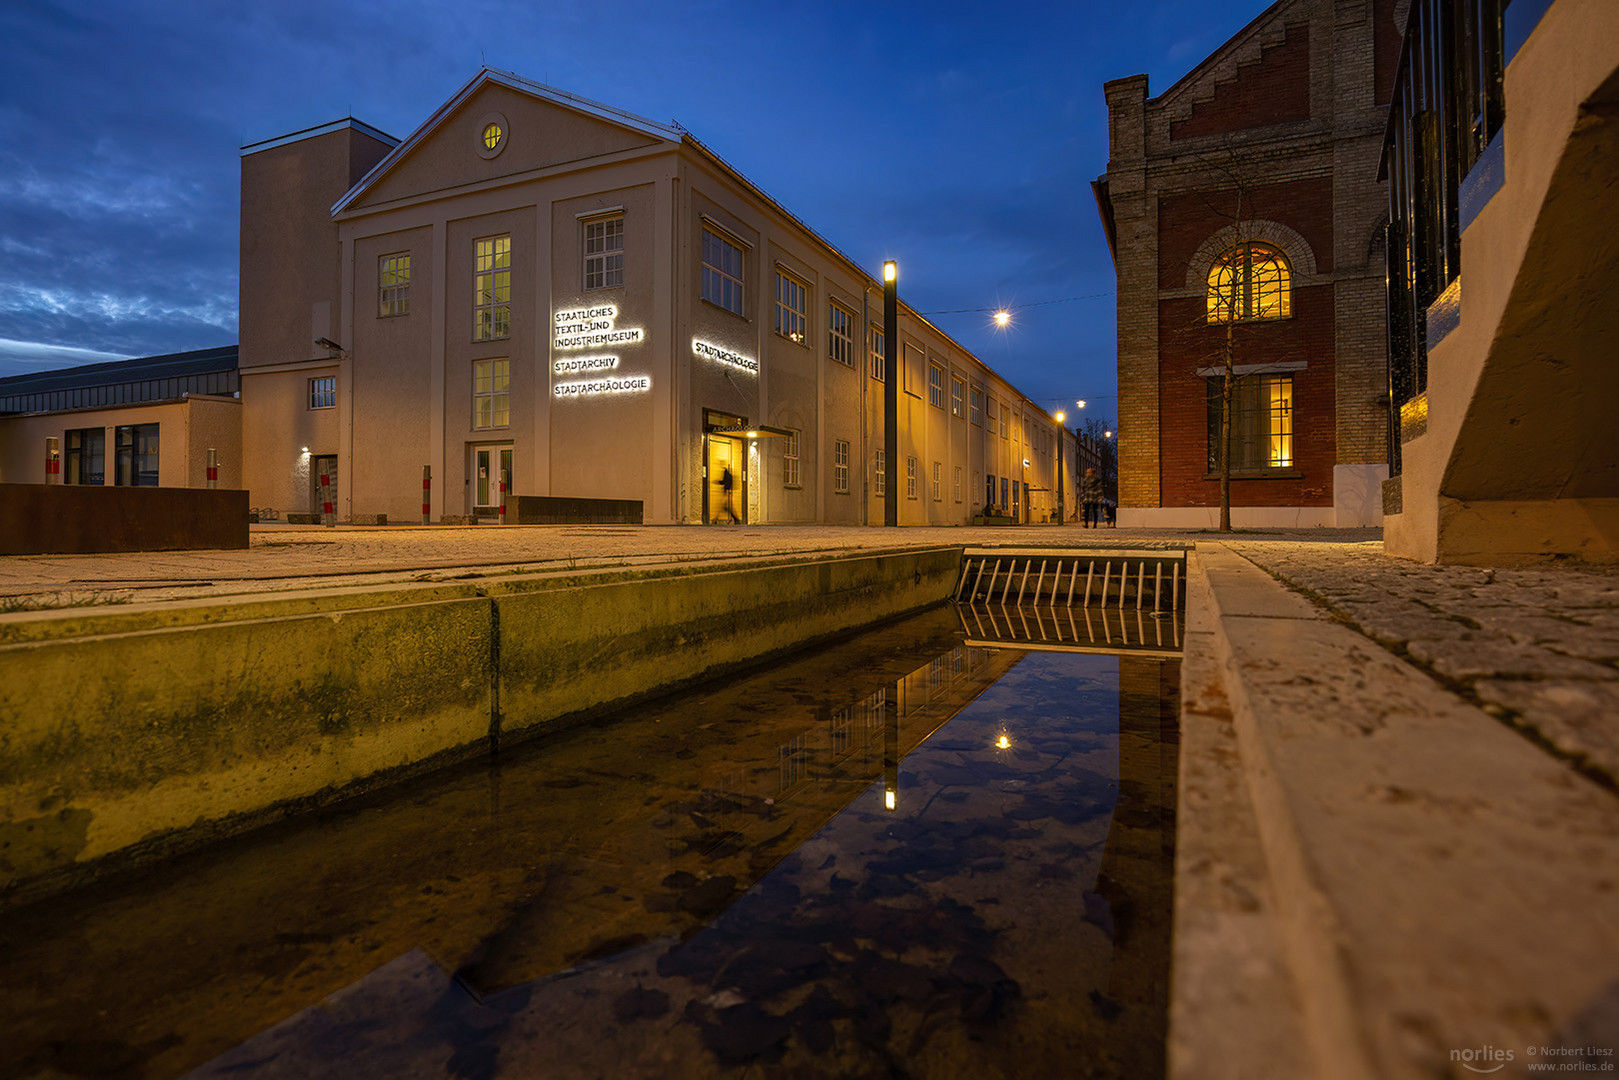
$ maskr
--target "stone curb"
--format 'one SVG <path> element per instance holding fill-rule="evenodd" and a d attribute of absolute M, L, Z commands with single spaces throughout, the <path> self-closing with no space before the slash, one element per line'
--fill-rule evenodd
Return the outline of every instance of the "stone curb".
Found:
<path fill-rule="evenodd" d="M 1299 1075 L 1334 1080 L 1450 1076 L 1482 1048 L 1512 1050 L 1520 1068 L 1529 1048 L 1554 1044 L 1588 1019 L 1619 975 L 1619 800 L 1362 635 L 1338 623 L 1222 544 L 1205 542 L 1194 560 L 1209 606 L 1207 623 L 1189 616 L 1188 653 L 1211 649 L 1220 669 L 1269 888 L 1276 906 L 1272 924 L 1299 1007 L 1303 1043 Z M 1172 1029 L 1174 1080 L 1274 1073 L 1232 1069 L 1182 1044 Z M 1177 881 L 1176 937 L 1199 917 Z M 1182 750 L 1182 776 L 1197 789 L 1192 755 Z M 1189 987 L 1177 973 L 1172 1018 Z M 1265 1028 L 1271 1017 L 1260 1015 L 1228 1022 Z M 1237 828 L 1226 843 L 1239 848 L 1245 839 Z M 1177 940 L 1176 964 L 1189 959 Z M 1188 684 L 1183 703 L 1200 693 Z"/>

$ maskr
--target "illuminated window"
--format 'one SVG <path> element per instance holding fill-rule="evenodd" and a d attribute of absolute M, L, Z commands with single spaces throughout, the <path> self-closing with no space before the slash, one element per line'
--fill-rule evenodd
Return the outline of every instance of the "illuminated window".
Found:
<path fill-rule="evenodd" d="M 743 257 L 741 248 L 706 228 L 702 232 L 702 275 L 701 298 L 739 315 L 743 314 L 744 307 L 743 272 Z"/>
<path fill-rule="evenodd" d="M 1240 376 L 1234 380 L 1231 420 L 1232 466 L 1233 470 L 1258 470 L 1294 467 L 1292 374 Z M 1220 428 L 1223 378 L 1215 377 L 1208 380 L 1208 460 L 1210 473 L 1220 469 Z"/>
<path fill-rule="evenodd" d="M 883 333 L 874 329 L 871 334 L 872 340 L 870 363 L 870 376 L 877 381 L 884 381 L 885 377 L 886 350 L 885 337 Z"/>
<path fill-rule="evenodd" d="M 828 352 L 831 359 L 852 367 L 855 363 L 853 339 L 853 314 L 836 303 L 829 303 Z"/>
<path fill-rule="evenodd" d="M 585 222 L 584 227 L 584 289 L 589 290 L 623 286 L 623 220 L 621 216 Z"/>
<path fill-rule="evenodd" d="M 474 302 L 474 340 L 489 340 L 508 337 L 510 333 L 511 287 L 511 236 L 499 236 L 475 241 Z"/>
<path fill-rule="evenodd" d="M 942 501 L 942 462 L 934 461 L 932 467 L 931 490 L 933 501 Z"/>
<path fill-rule="evenodd" d="M 1225 322 L 1236 320 L 1282 319 L 1290 316 L 1290 270 L 1285 255 L 1278 249 L 1265 244 L 1249 243 L 1232 247 L 1214 261 L 1208 273 L 1207 316 L 1208 322 Z"/>
<path fill-rule="evenodd" d="M 334 408 L 336 403 L 336 388 L 337 380 L 335 376 L 309 378 L 309 409 L 321 409 Z"/>
<path fill-rule="evenodd" d="M 65 483 L 76 485 L 104 485 L 105 451 L 105 428 L 97 428 L 69 430 L 65 432 L 66 449 L 65 454 Z"/>
<path fill-rule="evenodd" d="M 984 390 L 976 384 L 971 387 L 970 404 L 970 422 L 975 425 L 982 425 L 984 401 Z"/>
<path fill-rule="evenodd" d="M 481 429 L 509 427 L 510 371 L 508 359 L 475 361 L 473 365 L 473 402 L 474 428 Z"/>
<path fill-rule="evenodd" d="M 846 440 L 834 440 L 834 468 L 833 473 L 835 493 L 849 493 L 850 472 L 849 460 L 850 443 Z"/>
<path fill-rule="evenodd" d="M 785 486 L 795 488 L 800 486 L 800 432 L 790 428 L 783 445 L 783 481 Z"/>
<path fill-rule="evenodd" d="M 1011 428 L 1009 408 L 1003 404 L 1000 408 L 1000 434 L 1003 439 L 1009 438 Z"/>
<path fill-rule="evenodd" d="M 917 495 L 917 459 L 913 456 L 907 457 L 906 466 L 907 499 L 915 499 Z"/>
<path fill-rule="evenodd" d="M 874 456 L 874 494 L 880 497 L 886 495 L 886 455 L 884 450 L 877 450 Z"/>
<path fill-rule="evenodd" d="M 494 150 L 499 146 L 504 135 L 502 128 L 498 123 L 488 122 L 482 130 L 482 142 L 486 150 Z"/>
<path fill-rule="evenodd" d="M 953 416 L 959 417 L 964 415 L 965 409 L 965 382 L 959 377 L 951 375 L 951 412 Z"/>
<path fill-rule="evenodd" d="M 777 271 L 776 278 L 775 332 L 800 344 L 807 344 L 806 331 L 806 315 L 807 287 L 788 274 Z"/>
<path fill-rule="evenodd" d="M 147 424 L 120 426 L 116 428 L 115 485 L 120 486 L 159 486 L 158 456 L 159 450 L 159 424 Z"/>
<path fill-rule="evenodd" d="M 411 269 L 411 256 L 408 252 L 382 256 L 379 262 L 379 317 L 386 317 L 408 315 L 410 311 Z"/>

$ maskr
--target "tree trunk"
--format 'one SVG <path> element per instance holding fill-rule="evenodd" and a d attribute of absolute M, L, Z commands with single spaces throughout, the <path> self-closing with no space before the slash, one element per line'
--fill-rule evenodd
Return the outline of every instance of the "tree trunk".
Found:
<path fill-rule="evenodd" d="M 1231 468 L 1231 438 L 1234 371 L 1233 364 L 1235 319 L 1227 320 L 1226 335 L 1223 350 L 1223 378 L 1220 432 L 1220 533 L 1232 532 L 1230 490 Z"/>

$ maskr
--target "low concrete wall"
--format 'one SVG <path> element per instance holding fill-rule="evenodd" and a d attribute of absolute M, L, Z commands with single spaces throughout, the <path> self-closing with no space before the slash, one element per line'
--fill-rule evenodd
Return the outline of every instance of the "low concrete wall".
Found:
<path fill-rule="evenodd" d="M 237 605 L 191 602 L 0 617 L 0 903 L 15 903 L 63 889 L 108 869 L 190 848 L 304 806 L 325 803 L 617 706 L 926 606 L 947 597 L 959 571 L 959 547 L 721 568 L 543 578 L 525 575 L 481 582 L 273 597 Z"/>
<path fill-rule="evenodd" d="M 180 488 L 25 484 L 0 484 L 0 554 L 71 554 L 194 549 L 248 548 L 248 495 L 247 491 Z"/>

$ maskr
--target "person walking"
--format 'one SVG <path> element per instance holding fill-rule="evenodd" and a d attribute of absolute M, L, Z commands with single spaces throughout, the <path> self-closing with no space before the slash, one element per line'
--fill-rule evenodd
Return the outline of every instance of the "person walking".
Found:
<path fill-rule="evenodd" d="M 740 520 L 734 509 L 733 501 L 734 479 L 731 468 L 727 464 L 722 471 L 721 484 L 724 495 L 724 501 L 725 509 L 733 524 L 740 524 Z"/>
<path fill-rule="evenodd" d="M 1103 497 L 1103 485 L 1094 467 L 1087 467 L 1082 481 L 1080 494 L 1084 515 L 1084 527 L 1100 527 L 1101 504 Z"/>

